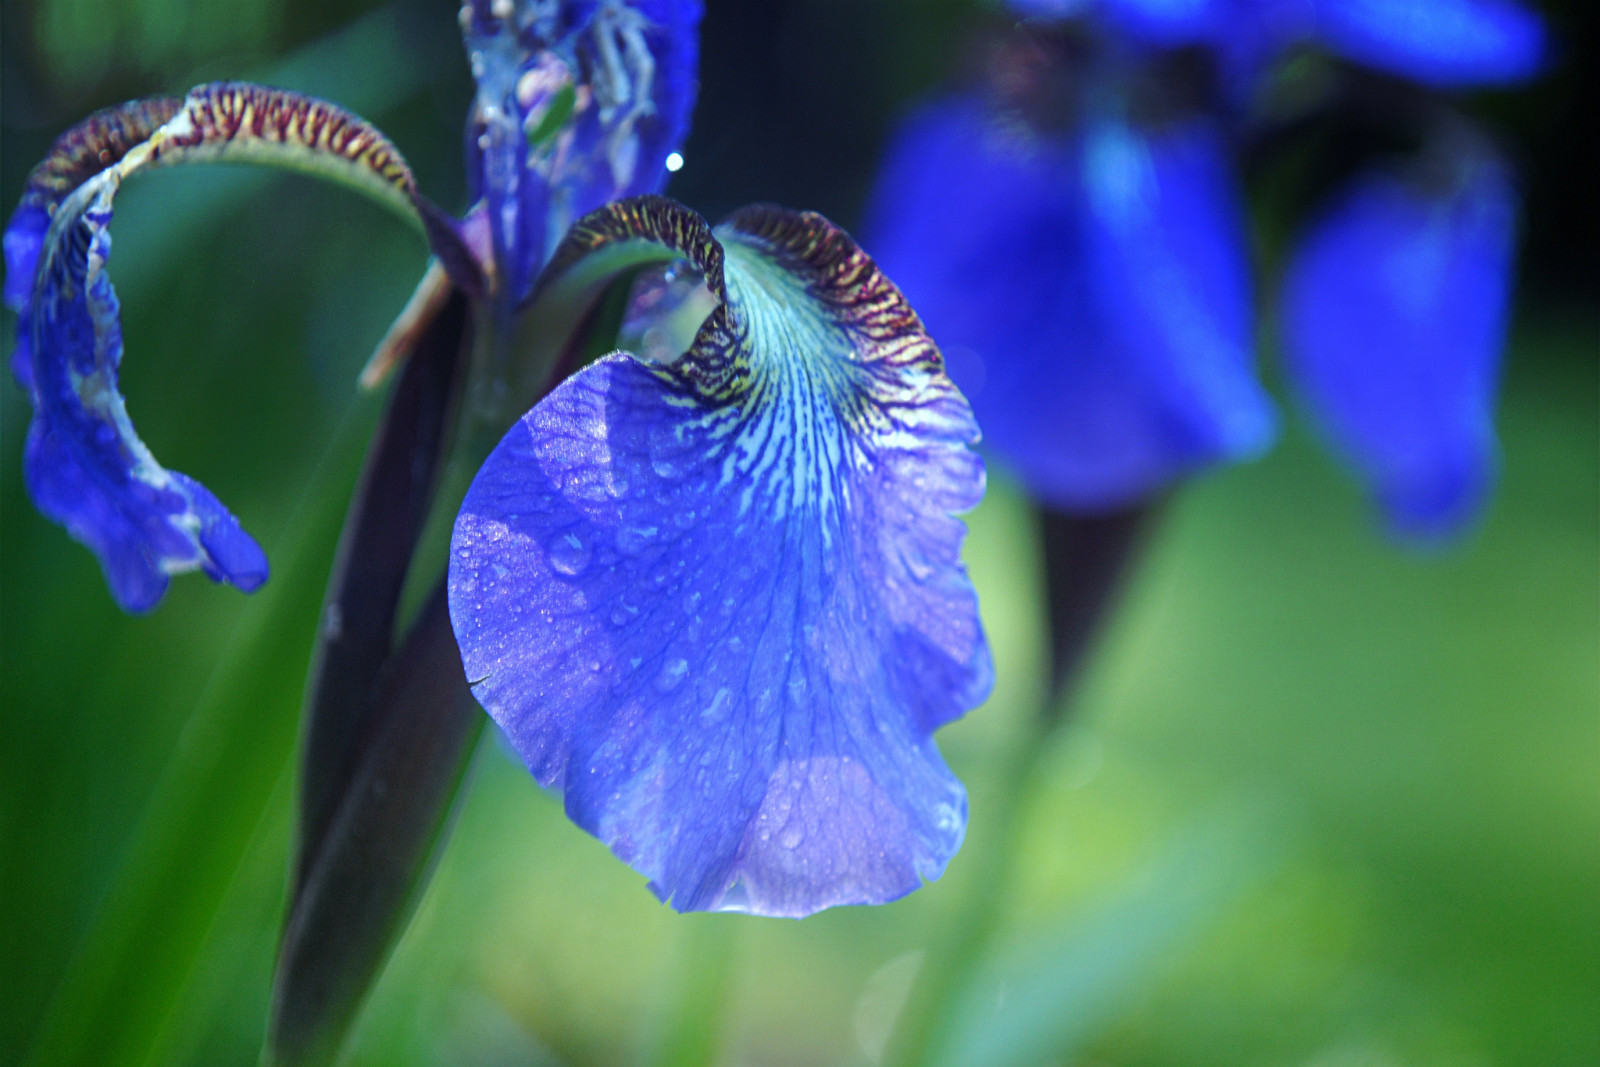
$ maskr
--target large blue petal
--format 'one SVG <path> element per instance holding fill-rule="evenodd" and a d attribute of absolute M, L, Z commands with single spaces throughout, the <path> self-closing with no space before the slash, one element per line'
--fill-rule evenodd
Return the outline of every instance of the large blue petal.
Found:
<path fill-rule="evenodd" d="M 97 114 L 61 137 L 33 173 L 5 235 L 5 301 L 19 313 L 19 338 L 13 369 L 35 408 L 25 450 L 25 478 L 39 509 L 96 552 L 117 602 L 130 611 L 147 611 L 159 600 L 172 574 L 196 569 L 248 591 L 265 581 L 268 565 L 259 547 L 211 493 L 190 478 L 162 467 L 139 439 L 117 386 L 123 347 L 116 297 L 106 270 L 113 199 L 123 180 L 140 169 L 186 162 L 238 159 L 273 163 L 316 173 L 353 185 L 420 222 L 446 261 L 476 271 L 451 222 L 417 194 L 409 167 L 383 136 L 348 113 L 305 97 L 248 85 L 216 84 L 196 88 L 186 98 L 142 101 Z"/>
<path fill-rule="evenodd" d="M 473 690 L 541 781 L 565 789 L 568 814 L 651 880 L 653 890 L 680 910 L 729 909 L 798 917 L 832 905 L 889 901 L 940 875 L 965 832 L 966 794 L 940 758 L 930 733 L 986 698 L 993 673 L 959 550 L 965 527 L 951 514 L 976 505 L 984 487 L 971 415 L 904 300 L 845 235 L 819 218 L 768 209 L 743 213 L 716 231 L 726 249 L 726 290 L 717 246 L 705 264 L 710 287 L 726 296 L 687 355 L 671 366 L 613 354 L 567 380 L 511 430 L 476 477 L 456 523 L 449 580 L 452 617 Z"/>
<path fill-rule="evenodd" d="M 550 252 L 573 221 L 608 201 L 660 190 L 666 179 L 665 158 L 683 144 L 697 90 L 698 26 L 702 11 L 700 0 L 560 0 L 554 4 L 520 0 L 497 15 L 500 5 L 474 0 L 464 8 L 463 26 L 478 87 L 469 147 L 470 168 L 479 192 L 486 198 L 505 299 L 511 307 L 525 299 Z"/>
<path fill-rule="evenodd" d="M 899 283 L 947 354 L 954 378 L 971 399 L 989 444 L 1042 500 L 1060 508 L 1093 510 L 1119 506 L 1208 463 L 1254 455 L 1270 442 L 1276 418 L 1251 373 L 1249 282 L 1237 205 L 1220 146 L 1208 131 L 1194 128 L 1145 137 L 1124 126 L 1099 126 L 1083 139 L 1041 136 L 1019 123 L 1003 121 L 973 99 L 934 103 L 911 119 L 897 136 L 877 188 L 869 233 L 874 254 Z"/>
<path fill-rule="evenodd" d="M 1542 21 L 1526 8 L 1509 0 L 1316 0 L 1312 21 L 1317 42 L 1349 59 L 1442 88 L 1514 82 L 1537 74 L 1544 56 L 1545 40 Z"/>
<path fill-rule="evenodd" d="M 1432 193 L 1387 175 L 1371 174 L 1356 183 L 1308 233 L 1286 278 L 1282 314 L 1288 371 L 1300 394 L 1335 449 L 1363 474 L 1399 534 L 1431 538 L 1455 532 L 1479 512 L 1492 481 L 1496 455 L 1493 403 L 1506 324 L 1513 254 L 1516 196 L 1499 164 L 1481 161 L 1469 167 L 1452 190 Z"/>

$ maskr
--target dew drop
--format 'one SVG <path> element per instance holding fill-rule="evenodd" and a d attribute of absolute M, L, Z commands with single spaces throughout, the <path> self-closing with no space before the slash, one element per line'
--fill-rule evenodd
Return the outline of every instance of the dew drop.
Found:
<path fill-rule="evenodd" d="M 570 532 L 562 534 L 558 534 L 549 541 L 546 548 L 550 566 L 559 574 L 571 577 L 581 574 L 590 561 L 591 552 L 589 546 L 575 533 Z"/>
<path fill-rule="evenodd" d="M 654 686 L 659 692 L 666 693 L 672 691 L 680 685 L 688 673 L 688 665 L 685 659 L 675 657 L 667 661 L 663 666 L 654 681 Z"/>
<path fill-rule="evenodd" d="M 727 687 L 720 687 L 714 696 L 711 704 L 702 711 L 702 718 L 709 723 L 715 723 L 725 718 L 731 704 L 731 690 Z"/>
<path fill-rule="evenodd" d="M 615 544 L 618 551 L 627 556 L 637 556 L 647 548 L 657 535 L 657 528 L 653 526 L 624 526 L 616 535 Z"/>
<path fill-rule="evenodd" d="M 779 838 L 779 843 L 783 848 L 792 850 L 800 844 L 804 836 L 802 830 L 798 827 L 790 826 L 783 831 Z"/>

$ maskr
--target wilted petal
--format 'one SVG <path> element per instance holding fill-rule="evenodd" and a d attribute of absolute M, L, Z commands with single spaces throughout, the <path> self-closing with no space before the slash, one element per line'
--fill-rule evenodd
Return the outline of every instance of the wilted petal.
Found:
<path fill-rule="evenodd" d="M 1453 189 L 1431 193 L 1389 175 L 1369 174 L 1348 191 L 1307 236 L 1286 278 L 1282 312 L 1288 370 L 1301 396 L 1335 448 L 1361 471 L 1399 534 L 1432 538 L 1456 531 L 1479 511 L 1492 480 L 1495 457 L 1493 403 L 1506 324 L 1517 198 L 1501 165 L 1483 160 L 1469 166 Z"/>
<path fill-rule="evenodd" d="M 700 0 L 519 0 L 515 4 L 470 0 L 462 8 L 462 25 L 478 86 L 469 147 L 474 181 L 487 201 L 506 299 L 512 306 L 525 298 L 545 259 L 573 221 L 608 201 L 658 191 L 666 180 L 665 160 L 685 139 L 696 92 Z"/>
<path fill-rule="evenodd" d="M 33 173 L 6 234 L 6 302 L 19 312 L 19 340 L 14 370 L 35 406 L 25 451 L 25 479 L 39 509 L 96 552 L 116 600 L 128 611 L 146 611 L 158 602 L 172 574 L 197 569 L 249 591 L 267 578 L 267 563 L 259 547 L 209 491 L 186 476 L 163 468 L 137 436 L 117 386 L 123 349 L 116 296 L 106 272 L 113 199 L 124 178 L 144 168 L 224 159 L 267 162 L 318 173 L 358 187 L 419 221 L 446 260 L 471 265 L 449 221 L 417 194 L 407 165 L 381 134 L 337 108 L 299 96 L 253 86 L 220 84 L 199 87 L 186 98 L 143 101 L 100 113 L 62 137 Z"/>
<path fill-rule="evenodd" d="M 1046 138 L 1015 122 L 1002 121 L 977 101 L 957 100 L 931 105 L 905 125 L 893 146 L 876 191 L 870 246 L 907 295 L 947 354 L 953 376 L 971 399 L 988 442 L 1043 501 L 1060 508 L 1098 510 L 1128 503 L 1182 474 L 1211 463 L 1253 455 L 1269 443 L 1276 423 L 1269 403 L 1252 376 L 1249 284 L 1240 219 L 1221 150 L 1209 132 L 1197 128 L 1147 136 L 1121 126 L 1101 126 L 1080 139 Z"/>
<path fill-rule="evenodd" d="M 976 505 L 984 487 L 972 417 L 906 302 L 844 233 L 818 217 L 767 208 L 743 211 L 715 232 L 677 205 L 654 198 L 607 207 L 579 225 L 563 248 L 600 248 L 643 237 L 667 242 L 692 260 L 724 303 L 712 312 L 690 352 L 672 364 L 647 364 L 623 353 L 609 356 L 567 380 L 513 428 L 478 474 L 456 523 L 450 571 L 451 612 L 467 673 L 479 697 L 541 782 L 565 788 L 568 814 L 651 880 L 655 891 L 679 910 L 734 909 L 797 917 L 832 905 L 889 901 L 940 875 L 965 832 L 966 794 L 941 760 L 930 733 L 986 698 L 993 673 L 959 550 L 965 527 L 951 514 Z"/>
<path fill-rule="evenodd" d="M 1315 37 L 1320 44 L 1354 61 L 1396 73 L 1410 79 L 1445 88 L 1519 81 L 1537 73 L 1543 60 L 1545 44 L 1543 25 L 1537 15 L 1510 0 L 1315 0 L 1313 21 Z"/>

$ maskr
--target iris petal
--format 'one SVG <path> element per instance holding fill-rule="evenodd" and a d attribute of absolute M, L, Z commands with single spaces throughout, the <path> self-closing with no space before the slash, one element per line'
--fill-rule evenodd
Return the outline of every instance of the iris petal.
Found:
<path fill-rule="evenodd" d="M 513 306 L 525 299 L 546 258 L 572 222 L 605 202 L 658 191 L 667 179 L 665 160 L 685 139 L 697 88 L 699 0 L 559 0 L 555 3 L 520 2 L 505 6 L 474 0 L 463 8 L 463 27 L 478 86 L 469 155 L 479 191 L 488 201 L 497 257 L 505 281 L 504 298 Z"/>
<path fill-rule="evenodd" d="M 1541 67 L 1545 46 L 1543 25 L 1538 16 L 1518 4 L 1500 0 L 1316 0 L 1313 18 L 1316 39 L 1324 46 L 1352 60 L 1442 88 L 1514 82 L 1533 76 Z"/>
<path fill-rule="evenodd" d="M 1445 193 L 1427 192 L 1389 175 L 1371 174 L 1358 181 L 1308 234 L 1285 280 L 1283 320 L 1288 371 L 1304 401 L 1335 448 L 1365 476 L 1398 534 L 1427 538 L 1455 533 L 1480 510 L 1492 482 L 1496 449 L 1493 425 L 1493 401 L 1506 325 L 1513 254 L 1516 196 L 1501 164 L 1479 160 Z"/>
<path fill-rule="evenodd" d="M 889 901 L 940 875 L 965 832 L 966 796 L 933 745 L 931 731 L 985 699 L 993 679 L 972 588 L 958 557 L 965 526 L 951 514 L 976 505 L 984 487 L 972 416 L 904 299 L 845 234 L 816 216 L 754 208 L 709 234 L 702 223 L 680 229 L 682 247 L 722 298 L 687 355 L 667 365 L 615 353 L 568 379 L 512 429 L 478 474 L 456 523 L 449 580 L 453 622 L 473 689 L 541 782 L 565 788 L 568 815 L 650 879 L 653 890 L 679 910 L 732 909 L 798 917 L 832 905 Z M 598 230 L 638 209 L 621 204 L 596 213 Z M 659 199 L 648 210 L 694 218 Z"/>
<path fill-rule="evenodd" d="M 143 101 L 98 114 L 61 138 L 34 172 L 5 235 L 6 302 L 19 312 L 19 341 L 13 370 L 35 406 L 25 451 L 25 476 L 38 507 L 98 555 L 114 596 L 127 611 L 147 611 L 160 600 L 171 574 L 197 569 L 249 592 L 265 581 L 268 565 L 258 545 L 210 492 L 187 476 L 164 469 L 138 438 L 117 386 L 123 350 L 117 300 L 107 273 L 113 199 L 124 178 L 142 169 L 196 161 L 235 160 L 279 163 L 353 184 L 419 222 L 448 262 L 471 265 L 449 220 L 417 194 L 408 167 L 382 135 L 336 107 L 254 85 L 220 84 L 199 87 L 186 98 Z"/>
<path fill-rule="evenodd" d="M 1120 506 L 1206 464 L 1255 455 L 1271 441 L 1275 415 L 1251 372 L 1250 288 L 1240 219 L 1221 146 L 1208 128 L 1196 126 L 1149 136 L 1109 123 L 1076 138 L 1046 136 L 996 115 L 976 100 L 958 98 L 933 104 L 905 124 L 881 174 L 870 228 L 874 253 L 901 286 L 947 354 L 954 378 L 971 399 L 989 443 L 1045 503 L 1074 511 Z"/>

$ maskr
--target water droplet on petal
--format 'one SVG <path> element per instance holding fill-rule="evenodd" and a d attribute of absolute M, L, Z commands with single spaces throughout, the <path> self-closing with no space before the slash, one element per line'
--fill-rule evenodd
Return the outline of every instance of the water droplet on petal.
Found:
<path fill-rule="evenodd" d="M 800 844 L 804 836 L 803 832 L 799 827 L 789 826 L 780 834 L 779 843 L 784 849 L 794 849 Z"/>
<path fill-rule="evenodd" d="M 725 717 L 731 705 L 731 690 L 727 687 L 720 687 L 714 696 L 711 704 L 702 711 L 702 718 L 709 723 L 715 723 Z"/>
<path fill-rule="evenodd" d="M 590 561 L 591 553 L 589 545 L 575 533 L 569 532 L 554 536 L 545 547 L 551 568 L 559 574 L 572 578 L 582 573 Z"/>
<path fill-rule="evenodd" d="M 615 538 L 615 544 L 618 551 L 626 556 L 636 556 L 645 550 L 654 539 L 658 531 L 655 526 L 625 526 L 618 531 Z"/>
<path fill-rule="evenodd" d="M 659 692 L 666 693 L 671 691 L 681 684 L 688 672 L 688 663 L 682 658 L 677 657 L 667 660 L 654 680 L 655 687 Z"/>
<path fill-rule="evenodd" d="M 656 474 L 665 479 L 672 480 L 677 480 L 683 477 L 684 471 L 682 466 L 676 457 L 658 452 L 651 455 L 651 465 Z"/>

